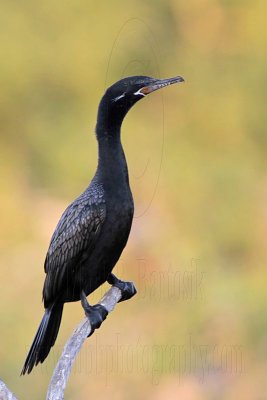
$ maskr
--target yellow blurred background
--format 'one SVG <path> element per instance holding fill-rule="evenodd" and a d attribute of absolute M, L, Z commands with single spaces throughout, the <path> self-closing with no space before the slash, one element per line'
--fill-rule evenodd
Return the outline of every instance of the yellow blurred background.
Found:
<path fill-rule="evenodd" d="M 4 0 L 1 4 L 0 23 L 1 54 L 0 73 L 1 156 L 0 161 L 1 192 L 0 315 L 1 320 L 0 377 L 19 399 L 44 399 L 53 368 L 65 342 L 83 315 L 80 303 L 67 304 L 58 339 L 48 359 L 28 377 L 18 376 L 43 313 L 41 294 L 44 277 L 43 264 L 51 235 L 64 208 L 86 187 L 94 173 L 97 160 L 97 148 L 94 131 L 98 103 L 106 87 L 124 76 L 140 74 L 158 77 L 184 76 L 186 83 L 165 89 L 143 100 L 131 110 L 123 125 L 123 140 L 136 207 L 134 223 L 128 244 L 115 270 L 118 276 L 135 282 L 139 293 L 130 301 L 119 305 L 95 335 L 87 341 L 75 365 L 66 392 L 66 399 L 136 399 L 237 400 L 265 399 L 267 364 L 266 262 L 267 202 L 267 116 L 265 103 L 267 99 L 266 2 L 262 0 L 180 0 L 94 2 L 89 0 L 12 2 Z M 106 286 L 90 297 L 92 302 L 97 302 Z"/>

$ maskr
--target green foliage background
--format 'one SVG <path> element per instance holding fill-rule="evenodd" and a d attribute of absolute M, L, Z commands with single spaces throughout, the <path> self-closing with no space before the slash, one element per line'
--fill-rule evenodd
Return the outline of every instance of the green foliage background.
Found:
<path fill-rule="evenodd" d="M 93 175 L 97 160 L 97 149 L 94 130 L 98 102 L 106 87 L 123 76 L 141 74 L 163 77 L 183 75 L 187 83 L 154 94 L 143 100 L 128 115 L 123 126 L 123 141 L 128 161 L 132 189 L 136 205 L 136 213 L 129 243 L 116 269 L 119 276 L 136 281 L 138 295 L 128 303 L 121 304 L 85 346 L 69 382 L 66 398 L 160 399 L 263 399 L 266 391 L 266 334 L 267 324 L 266 301 L 267 167 L 266 163 L 267 123 L 266 103 L 267 83 L 266 20 L 267 4 L 262 0 L 197 0 L 115 1 L 108 3 L 88 1 L 29 1 L 16 2 L 2 0 L 0 17 L 1 60 L 0 64 L 1 226 L 0 312 L 1 318 L 0 376 L 20 399 L 43 399 L 57 357 L 67 338 L 83 315 L 79 303 L 66 305 L 59 337 L 49 359 L 28 377 L 18 377 L 43 312 L 41 293 L 44 278 L 43 265 L 48 243 L 56 223 L 67 204 L 85 188 Z M 106 286 L 92 296 L 92 301 L 99 299 Z"/>

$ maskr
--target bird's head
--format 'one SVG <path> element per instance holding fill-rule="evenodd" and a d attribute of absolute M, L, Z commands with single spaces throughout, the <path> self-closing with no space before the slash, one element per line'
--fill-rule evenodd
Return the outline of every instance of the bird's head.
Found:
<path fill-rule="evenodd" d="M 117 82 L 107 89 L 105 95 L 108 99 L 111 104 L 118 108 L 122 107 L 128 109 L 138 101 L 154 91 L 175 83 L 184 82 L 184 79 L 180 76 L 172 78 L 164 79 L 157 79 L 145 76 L 134 76 L 130 77 L 127 77 Z"/>
<path fill-rule="evenodd" d="M 117 122 L 120 124 L 131 107 L 137 102 L 151 93 L 166 86 L 176 83 L 184 82 L 184 80 L 181 76 L 165 79 L 160 79 L 144 76 L 130 76 L 132 77 L 127 77 L 118 81 L 107 89 L 100 103 L 98 119 L 104 119 L 109 125 Z"/>

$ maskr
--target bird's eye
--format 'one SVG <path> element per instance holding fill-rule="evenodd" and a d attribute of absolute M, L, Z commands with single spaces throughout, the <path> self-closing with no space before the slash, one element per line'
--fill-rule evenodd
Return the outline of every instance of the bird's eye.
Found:
<path fill-rule="evenodd" d="M 126 92 L 124 92 L 124 93 L 112 99 L 112 102 L 117 102 L 117 101 L 125 96 Z"/>

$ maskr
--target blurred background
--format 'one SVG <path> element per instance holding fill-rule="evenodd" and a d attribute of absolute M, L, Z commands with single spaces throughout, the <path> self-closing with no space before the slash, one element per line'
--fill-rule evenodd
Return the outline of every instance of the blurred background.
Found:
<path fill-rule="evenodd" d="M 84 315 L 79 303 L 66 305 L 58 339 L 47 360 L 27 377 L 18 376 L 43 313 L 41 297 L 44 276 L 43 265 L 50 238 L 58 220 L 67 205 L 85 189 L 94 173 L 97 161 L 97 146 L 94 133 L 98 103 L 107 86 L 125 76 L 139 74 L 160 77 L 183 76 L 186 82 L 155 93 L 136 105 L 123 124 L 123 142 L 128 162 L 131 185 L 136 207 L 133 227 L 128 244 L 115 270 L 118 276 L 135 282 L 139 292 L 130 302 L 119 304 L 95 335 L 87 341 L 74 367 L 66 393 L 66 399 L 142 399 L 161 400 L 170 399 L 203 400 L 264 399 L 266 390 L 267 354 L 266 272 L 267 196 L 267 122 L 266 103 L 267 99 L 266 2 L 262 0 L 200 0 L 114 1 L 110 4 L 85 0 L 12 2 L 3 0 L 1 4 L 0 25 L 1 54 L 0 73 L 1 156 L 0 161 L 1 193 L 0 312 L 1 320 L 0 377 L 19 399 L 43 399 L 54 367 L 66 340 Z M 91 296 L 91 302 L 97 302 L 106 289 L 106 285 Z"/>

